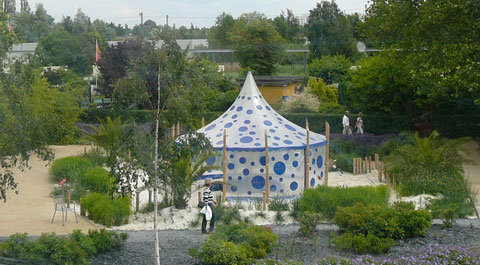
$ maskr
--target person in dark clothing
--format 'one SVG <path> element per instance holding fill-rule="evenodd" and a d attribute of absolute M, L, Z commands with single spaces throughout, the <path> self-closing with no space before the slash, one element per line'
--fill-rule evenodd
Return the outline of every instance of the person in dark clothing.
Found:
<path fill-rule="evenodd" d="M 207 211 L 208 206 L 209 207 L 211 211 L 211 215 L 209 231 L 208 232 L 206 228 L 207 224 L 207 214 L 206 212 L 203 216 L 202 223 L 202 233 L 207 234 L 213 231 L 214 229 L 216 218 L 216 214 L 213 205 L 218 203 L 214 200 L 211 188 L 213 184 L 213 180 L 209 178 L 205 180 L 205 189 L 203 192 L 203 201 L 205 204 L 205 206 L 203 210 Z"/>

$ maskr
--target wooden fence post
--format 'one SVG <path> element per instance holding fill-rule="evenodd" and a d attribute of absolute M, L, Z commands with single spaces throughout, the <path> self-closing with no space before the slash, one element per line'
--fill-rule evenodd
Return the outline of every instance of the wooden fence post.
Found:
<path fill-rule="evenodd" d="M 267 211 L 266 210 L 267 196 L 265 191 L 263 191 L 262 206 L 263 211 Z"/>
<path fill-rule="evenodd" d="M 265 194 L 267 201 L 269 198 L 270 181 L 269 172 L 269 161 L 270 161 L 269 157 L 269 153 L 268 148 L 269 150 L 268 139 L 268 133 L 266 129 L 264 134 L 265 140 L 265 182 L 265 189 L 264 196 Z"/>
<path fill-rule="evenodd" d="M 139 201 L 140 203 L 139 194 L 140 194 L 137 190 L 136 193 L 136 199 L 135 197 L 136 201 L 136 212 L 139 212 Z"/>
<path fill-rule="evenodd" d="M 379 182 L 382 182 L 382 167 L 381 163 L 377 163 L 378 166 L 375 167 L 377 167 L 378 179 Z"/>
<path fill-rule="evenodd" d="M 226 189 L 227 169 L 227 165 L 226 150 L 227 152 L 226 145 L 226 131 L 224 128 L 223 135 L 223 178 L 222 197 L 222 201 L 226 201 Z"/>
<path fill-rule="evenodd" d="M 201 124 L 202 128 L 205 127 L 205 119 L 206 118 L 202 117 Z"/>
<path fill-rule="evenodd" d="M 306 120 L 306 140 L 305 159 L 305 177 L 304 182 L 305 180 L 304 187 L 305 190 L 309 188 L 309 183 L 310 179 L 309 175 L 310 167 L 310 143 L 310 134 L 308 120 Z"/>
<path fill-rule="evenodd" d="M 176 128 L 175 124 L 173 124 L 171 133 L 172 141 L 175 140 L 175 126 Z"/>
<path fill-rule="evenodd" d="M 177 136 L 181 135 L 180 134 L 180 123 L 178 120 L 177 125 Z"/>
<path fill-rule="evenodd" d="M 375 169 L 378 170 L 379 168 L 379 154 L 376 153 L 375 156 L 375 162 L 374 160 L 375 164 Z"/>

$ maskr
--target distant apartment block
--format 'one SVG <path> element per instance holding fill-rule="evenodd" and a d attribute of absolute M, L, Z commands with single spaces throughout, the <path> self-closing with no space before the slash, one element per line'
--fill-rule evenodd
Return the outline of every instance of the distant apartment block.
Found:
<path fill-rule="evenodd" d="M 300 25 L 303 26 L 306 24 L 307 24 L 308 20 L 308 14 L 304 14 L 295 16 L 297 18 Z"/>

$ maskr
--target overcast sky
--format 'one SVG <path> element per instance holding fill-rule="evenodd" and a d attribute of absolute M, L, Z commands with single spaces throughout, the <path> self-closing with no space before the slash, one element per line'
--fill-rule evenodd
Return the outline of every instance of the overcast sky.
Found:
<path fill-rule="evenodd" d="M 112 21 L 116 24 L 120 23 L 122 25 L 126 23 L 130 26 L 140 23 L 139 13 L 143 12 L 145 20 L 151 19 L 158 24 L 165 24 L 165 16 L 169 14 L 169 24 L 178 26 L 183 25 L 189 26 L 191 22 L 197 27 L 212 26 L 215 22 L 215 18 L 224 11 L 236 17 L 247 12 L 257 11 L 264 14 L 268 17 L 274 17 L 281 13 L 282 10 L 291 9 L 295 15 L 308 14 L 310 10 L 316 6 L 317 1 L 301 0 L 205 0 L 138 0 L 134 1 L 130 0 L 28 0 L 33 11 L 36 3 L 42 3 L 50 15 L 54 17 L 56 22 L 60 21 L 63 16 L 69 16 L 73 17 L 79 7 L 93 20 L 98 18 L 108 22 Z M 347 13 L 363 13 L 368 0 L 336 0 L 339 8 Z"/>

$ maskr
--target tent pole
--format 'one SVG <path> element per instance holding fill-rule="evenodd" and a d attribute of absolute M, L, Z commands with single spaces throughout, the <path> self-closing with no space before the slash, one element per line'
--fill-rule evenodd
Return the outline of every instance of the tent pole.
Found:
<path fill-rule="evenodd" d="M 175 140 L 175 124 L 173 124 L 171 133 L 172 139 L 173 140 Z"/>
<path fill-rule="evenodd" d="M 177 136 L 180 136 L 180 123 L 178 120 L 177 125 Z"/>
<path fill-rule="evenodd" d="M 201 127 L 203 128 L 205 125 L 205 119 L 203 116 L 201 122 Z"/>
<path fill-rule="evenodd" d="M 223 135 L 223 176 L 222 195 L 222 202 L 225 202 L 226 200 L 226 181 L 227 167 L 226 150 L 227 152 L 226 145 L 226 131 L 224 128 Z"/>
<path fill-rule="evenodd" d="M 329 158 L 329 154 L 330 136 L 330 126 L 328 122 L 326 120 L 325 122 L 325 131 L 327 144 L 326 145 L 325 165 L 324 173 L 325 179 L 325 185 L 328 186 L 328 181 L 329 165 L 330 163 Z"/>
<path fill-rule="evenodd" d="M 309 175 L 310 161 L 309 155 L 310 157 L 309 151 L 310 153 L 310 134 L 308 120 L 306 120 L 306 140 L 305 159 L 305 183 L 304 188 L 305 190 L 309 188 L 309 183 L 310 179 Z"/>
<path fill-rule="evenodd" d="M 270 183 L 269 176 L 269 162 L 268 143 L 268 133 L 265 129 L 265 167 L 265 184 L 266 182 L 265 188 L 266 200 L 270 199 L 269 198 Z"/>

